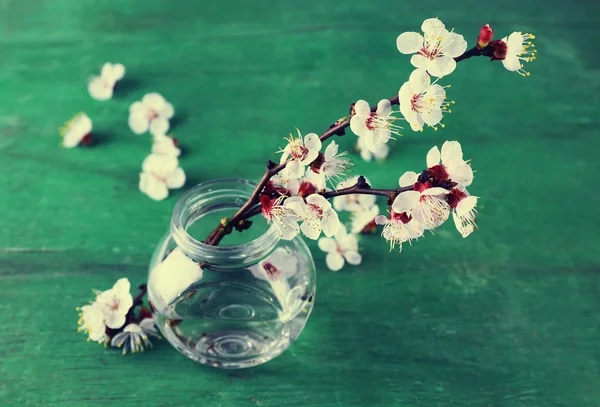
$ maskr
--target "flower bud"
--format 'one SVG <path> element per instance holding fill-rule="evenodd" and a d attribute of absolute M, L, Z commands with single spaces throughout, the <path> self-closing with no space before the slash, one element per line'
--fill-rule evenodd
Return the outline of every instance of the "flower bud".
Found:
<path fill-rule="evenodd" d="M 492 57 L 491 55 L 491 60 L 504 60 L 506 56 L 507 50 L 508 49 L 507 45 L 504 41 L 500 40 L 493 40 L 488 44 L 492 47 L 493 53 Z"/>
<path fill-rule="evenodd" d="M 482 27 L 479 34 L 477 43 L 479 48 L 485 48 L 493 37 L 493 31 L 489 24 L 486 24 L 486 25 Z"/>

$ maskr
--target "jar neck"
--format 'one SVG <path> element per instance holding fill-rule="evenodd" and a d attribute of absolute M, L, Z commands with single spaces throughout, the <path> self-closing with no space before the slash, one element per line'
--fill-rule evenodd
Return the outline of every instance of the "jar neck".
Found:
<path fill-rule="evenodd" d="M 222 179 L 202 183 L 188 190 L 178 201 L 173 212 L 170 226 L 171 234 L 177 245 L 188 257 L 198 261 L 203 261 L 220 266 L 240 266 L 252 264 L 269 254 L 275 247 L 280 239 L 276 229 L 272 226 L 261 236 L 244 244 L 225 246 L 210 246 L 191 236 L 186 230 L 194 223 L 205 216 L 226 210 L 232 215 L 248 200 L 257 185 L 253 182 L 235 179 Z"/>

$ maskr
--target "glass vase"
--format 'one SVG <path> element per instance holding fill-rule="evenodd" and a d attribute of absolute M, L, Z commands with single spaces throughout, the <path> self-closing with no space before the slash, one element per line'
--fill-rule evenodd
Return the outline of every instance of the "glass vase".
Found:
<path fill-rule="evenodd" d="M 300 236 L 290 241 L 281 240 L 275 228 L 269 227 L 260 215 L 252 218 L 253 226 L 242 232 L 234 231 L 223 239 L 218 247 L 201 243 L 223 217 L 230 217 L 247 201 L 255 187 L 254 183 L 242 180 L 226 179 L 202 183 L 186 192 L 177 203 L 172 215 L 169 231 L 158 244 L 151 260 L 148 285 L 148 297 L 158 326 L 164 337 L 178 350 L 190 358 L 203 364 L 220 368 L 243 368 L 265 363 L 285 351 L 297 338 L 303 329 L 311 312 L 315 296 L 315 267 L 310 251 Z"/>

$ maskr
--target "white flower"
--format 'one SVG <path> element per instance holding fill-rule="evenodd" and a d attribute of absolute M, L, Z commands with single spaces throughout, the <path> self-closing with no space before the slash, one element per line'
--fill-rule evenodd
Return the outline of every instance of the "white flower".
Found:
<path fill-rule="evenodd" d="M 379 214 L 379 207 L 376 205 L 374 205 L 369 208 L 364 208 L 364 209 L 352 212 L 351 217 L 351 232 L 353 233 L 370 232 L 374 229 L 373 224 L 374 220 Z"/>
<path fill-rule="evenodd" d="M 94 303 L 89 305 L 86 305 L 78 309 L 80 318 L 78 322 L 79 326 L 78 331 L 82 331 L 89 335 L 89 340 L 97 342 L 104 342 L 106 335 L 105 336 L 106 326 L 104 320 L 104 312 L 100 303 Z"/>
<path fill-rule="evenodd" d="M 181 154 L 181 150 L 177 147 L 177 141 L 172 137 L 167 136 L 163 134 L 158 134 L 153 137 L 152 153 L 165 155 L 177 157 Z"/>
<path fill-rule="evenodd" d="M 371 112 L 369 104 L 363 100 L 358 100 L 354 106 L 354 114 L 350 121 L 351 130 L 358 136 L 364 139 L 364 146 L 373 153 L 379 153 L 382 149 L 382 145 L 386 144 L 392 137 L 392 133 L 399 135 L 402 127 L 394 124 L 397 119 L 393 114 L 391 104 L 388 99 L 383 99 L 378 104 L 376 112 Z"/>
<path fill-rule="evenodd" d="M 84 113 L 79 113 L 73 118 L 64 124 L 64 125 L 60 130 L 61 137 L 63 138 L 62 142 L 62 146 L 66 148 L 73 148 L 81 144 L 88 144 L 91 140 L 92 120 Z"/>
<path fill-rule="evenodd" d="M 515 71 L 523 76 L 530 76 L 530 73 L 524 70 L 524 67 L 521 61 L 530 62 L 536 59 L 536 50 L 532 49 L 535 45 L 529 40 L 536 39 L 534 35 L 528 33 L 524 34 L 520 32 L 514 32 L 501 40 L 506 43 L 507 47 L 506 55 L 502 62 L 505 68 L 510 71 Z"/>
<path fill-rule="evenodd" d="M 349 194 L 333 197 L 333 206 L 336 211 L 347 211 L 351 212 L 362 211 L 371 207 L 376 203 L 376 195 L 360 194 Z M 358 182 L 358 175 L 341 182 L 337 185 L 336 190 L 352 187 Z M 365 178 L 365 181 L 370 184 L 369 180 Z"/>
<path fill-rule="evenodd" d="M 470 196 L 467 190 L 463 188 L 457 187 L 452 189 L 452 190 L 448 196 L 448 203 L 452 209 L 452 213 L 455 226 L 464 238 L 468 237 L 477 227 L 475 221 L 477 211 L 475 207 L 477 203 L 478 197 Z"/>
<path fill-rule="evenodd" d="M 442 145 L 441 154 L 437 146 L 431 148 L 426 157 L 427 167 L 431 169 L 441 163 L 446 171 L 449 178 L 458 184 L 459 188 L 463 188 L 471 185 L 473 178 L 473 171 L 469 163 L 469 162 L 463 160 L 463 154 L 461 146 L 458 141 L 447 141 Z"/>
<path fill-rule="evenodd" d="M 316 186 L 319 191 L 326 187 L 326 181 L 338 180 L 342 179 L 346 176 L 345 173 L 350 165 L 350 160 L 346 158 L 347 152 L 343 152 L 338 155 L 339 146 L 335 141 L 331 141 L 325 150 L 324 154 L 311 165 L 306 171 L 306 180 Z M 320 164 L 317 169 L 316 163 Z"/>
<path fill-rule="evenodd" d="M 148 337 L 148 335 L 158 336 L 154 324 L 153 318 L 146 318 L 141 321 L 140 324 L 131 323 L 126 326 L 123 331 L 114 336 L 111 341 L 111 346 L 114 347 L 123 348 L 123 354 L 125 355 L 129 352 L 134 353 L 143 352 L 145 348 L 153 347 Z M 145 326 L 148 330 L 144 329 Z"/>
<path fill-rule="evenodd" d="M 288 198 L 285 202 L 285 206 L 292 208 L 302 221 L 300 229 L 304 235 L 315 241 L 320 235 L 322 230 L 326 236 L 330 237 L 337 233 L 340 223 L 338 216 L 336 212 L 331 205 L 322 195 L 316 194 L 312 194 L 304 200 L 300 197 L 294 197 Z"/>
<path fill-rule="evenodd" d="M 359 265 L 363 259 L 358 251 L 358 242 L 356 234 L 348 234 L 345 226 L 341 225 L 333 238 L 327 237 L 323 237 L 319 239 L 318 244 L 319 249 L 326 253 L 326 264 L 329 269 L 333 271 L 339 271 L 344 265 L 346 261 L 352 265 Z"/>
<path fill-rule="evenodd" d="M 126 316 L 133 304 L 133 300 L 130 292 L 130 284 L 127 278 L 123 278 L 118 280 L 112 288 L 97 295 L 95 303 L 101 308 L 104 315 L 104 322 L 106 326 L 112 329 L 116 329 L 122 327 L 126 320 Z"/>
<path fill-rule="evenodd" d="M 428 181 L 424 183 L 417 182 L 417 174 L 410 171 L 409 175 L 405 174 L 400 178 L 400 187 L 414 185 L 414 190 L 402 192 L 397 196 L 392 204 L 392 211 L 400 215 L 404 213 L 415 220 L 427 230 L 434 229 L 446 221 L 450 213 L 450 208 L 445 199 L 445 195 L 449 193 L 447 189 L 439 187 L 432 187 Z"/>
<path fill-rule="evenodd" d="M 441 77 L 452 73 L 456 67 L 456 61 L 453 59 L 463 54 L 468 46 L 463 36 L 447 30 L 442 22 L 436 18 L 431 18 L 424 21 L 421 28 L 423 36 L 416 32 L 406 32 L 397 37 L 397 47 L 400 52 L 404 54 L 417 54 L 412 56 L 411 61 L 412 65 L 418 68 L 428 71 L 432 76 Z"/>
<path fill-rule="evenodd" d="M 362 159 L 368 162 L 374 159 L 381 160 L 385 159 L 389 153 L 389 148 L 387 144 L 381 144 L 377 150 L 373 152 L 367 148 L 366 143 L 366 137 L 358 137 L 356 146 L 356 150 L 360 153 Z"/>
<path fill-rule="evenodd" d="M 475 220 L 477 212 L 475 208 L 478 198 L 474 196 L 469 196 L 459 201 L 457 207 L 453 211 L 453 219 L 456 227 L 463 237 L 464 239 L 471 234 L 476 227 Z"/>
<path fill-rule="evenodd" d="M 322 144 L 320 139 L 317 134 L 313 133 L 308 134 L 303 138 L 299 130 L 297 130 L 298 134 L 298 138 L 294 138 L 290 133 L 290 137 L 287 139 L 288 143 L 284 149 L 280 151 L 282 155 L 279 163 L 283 163 L 290 159 L 285 168 L 282 172 L 282 176 L 286 178 L 301 178 L 304 174 L 304 167 L 313 162 L 318 156 Z"/>
<path fill-rule="evenodd" d="M 399 251 L 402 252 L 402 244 L 408 241 L 410 244 L 413 239 L 417 239 L 422 236 L 424 230 L 423 225 L 408 216 L 404 213 L 400 214 L 392 210 L 390 214 L 389 218 L 383 215 L 378 216 L 374 219 L 376 224 L 384 226 L 382 233 L 382 236 L 390 243 L 390 251 L 393 250 L 396 245 L 399 245 Z"/>
<path fill-rule="evenodd" d="M 272 281 L 284 280 L 296 274 L 298 267 L 298 259 L 284 248 L 278 248 L 266 259 L 262 261 L 257 265 L 249 267 L 250 270 L 253 276 L 261 280 Z"/>
<path fill-rule="evenodd" d="M 183 170 L 179 166 L 177 157 L 161 154 L 150 154 L 144 161 L 142 165 L 142 171 L 140 175 L 139 189 L 153 200 L 162 200 L 168 197 L 168 189 L 176 189 L 183 186 L 186 178 Z"/>
<path fill-rule="evenodd" d="M 265 195 L 262 195 L 260 200 L 261 204 L 261 211 L 264 217 L 267 219 L 268 223 L 273 223 L 280 234 L 281 238 L 285 240 L 292 240 L 299 232 L 298 222 L 299 218 L 292 208 L 282 205 L 283 200 L 287 197 L 281 196 L 275 199 L 272 199 Z"/>
<path fill-rule="evenodd" d="M 169 130 L 169 121 L 174 115 L 174 107 L 169 103 L 158 93 L 150 93 L 145 95 L 141 101 L 135 102 L 129 107 L 129 125 L 132 131 L 137 134 L 142 134 L 148 131 L 153 135 L 164 134 Z"/>
<path fill-rule="evenodd" d="M 446 94 L 445 89 L 441 86 L 435 83 L 431 84 L 430 77 L 424 69 L 417 69 L 411 73 L 408 81 L 404 83 L 400 89 L 399 94 L 400 110 L 404 117 L 409 123 L 414 131 L 419 131 L 423 129 L 423 125 L 426 124 L 433 127 L 437 130 L 436 126 L 442 119 L 444 110 L 450 112 L 448 109 L 449 102 L 445 102 Z M 441 124 L 442 128 L 445 125 Z"/>
<path fill-rule="evenodd" d="M 92 98 L 101 101 L 111 99 L 113 95 L 113 92 L 116 82 L 124 77 L 125 69 L 122 64 L 105 63 L 102 68 L 100 76 L 96 76 L 92 77 L 88 85 L 88 91 Z"/>

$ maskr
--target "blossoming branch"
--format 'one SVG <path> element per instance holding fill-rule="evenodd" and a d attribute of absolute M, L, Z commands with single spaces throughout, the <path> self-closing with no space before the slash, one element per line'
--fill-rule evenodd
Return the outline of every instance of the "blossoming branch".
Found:
<path fill-rule="evenodd" d="M 339 120 L 320 136 L 312 132 L 304 136 L 297 130 L 297 138 L 291 135 L 281 153 L 279 164 L 268 162 L 266 171 L 249 200 L 230 218 L 222 220 L 220 225 L 206 238 L 205 244 L 216 245 L 234 229 L 241 231 L 251 226 L 250 218 L 260 212 L 270 223 L 274 224 L 283 239 L 293 239 L 299 232 L 316 241 L 323 233 L 328 239 L 333 237 L 342 229 L 336 209 L 326 199 L 352 195 L 350 199 L 359 202 L 358 195 L 379 195 L 387 197 L 389 216 L 378 215 L 371 200 L 369 205 L 358 205 L 351 210 L 353 220 L 362 218 L 360 231 L 373 230 L 374 225 L 384 225 L 382 235 L 393 248 L 422 236 L 425 230 L 432 230 L 444 223 L 452 213 L 455 226 L 464 238 L 476 229 L 475 221 L 477 198 L 466 191 L 474 179 L 470 161 L 464 161 L 461 145 L 456 141 L 446 141 L 440 150 L 434 146 L 428 153 L 426 159 L 427 167 L 420 172 L 407 172 L 399 178 L 399 187 L 390 189 L 373 189 L 363 176 L 355 179 L 352 185 L 348 184 L 346 172 L 350 164 L 345 152 L 339 153 L 339 146 L 332 140 L 322 153 L 323 143 L 334 135 L 343 136 L 348 126 L 358 137 L 358 146 L 364 158 L 386 157 L 388 140 L 401 135 L 403 128 L 399 123 L 405 120 L 413 131 L 422 131 L 426 126 L 437 130 L 441 127 L 444 114 L 451 112 L 452 101 L 447 100 L 446 90 L 451 86 L 438 83 L 456 69 L 457 63 L 475 56 L 483 56 L 502 61 L 506 69 L 527 76 L 523 63 L 535 59 L 533 35 L 516 32 L 500 40 L 493 40 L 493 30 L 486 24 L 480 31 L 476 45 L 468 50 L 463 36 L 448 30 L 438 18 L 431 18 L 424 21 L 421 27 L 422 33 L 408 32 L 399 35 L 396 42 L 398 50 L 404 54 L 412 54 L 411 64 L 416 68 L 394 97 L 382 100 L 374 107 L 362 99 L 351 105 L 350 116 Z M 324 250 L 330 252 L 331 243 L 323 243 Z M 343 205 L 338 205 L 338 210 L 344 210 Z M 344 252 L 339 246 L 336 252 Z"/>

